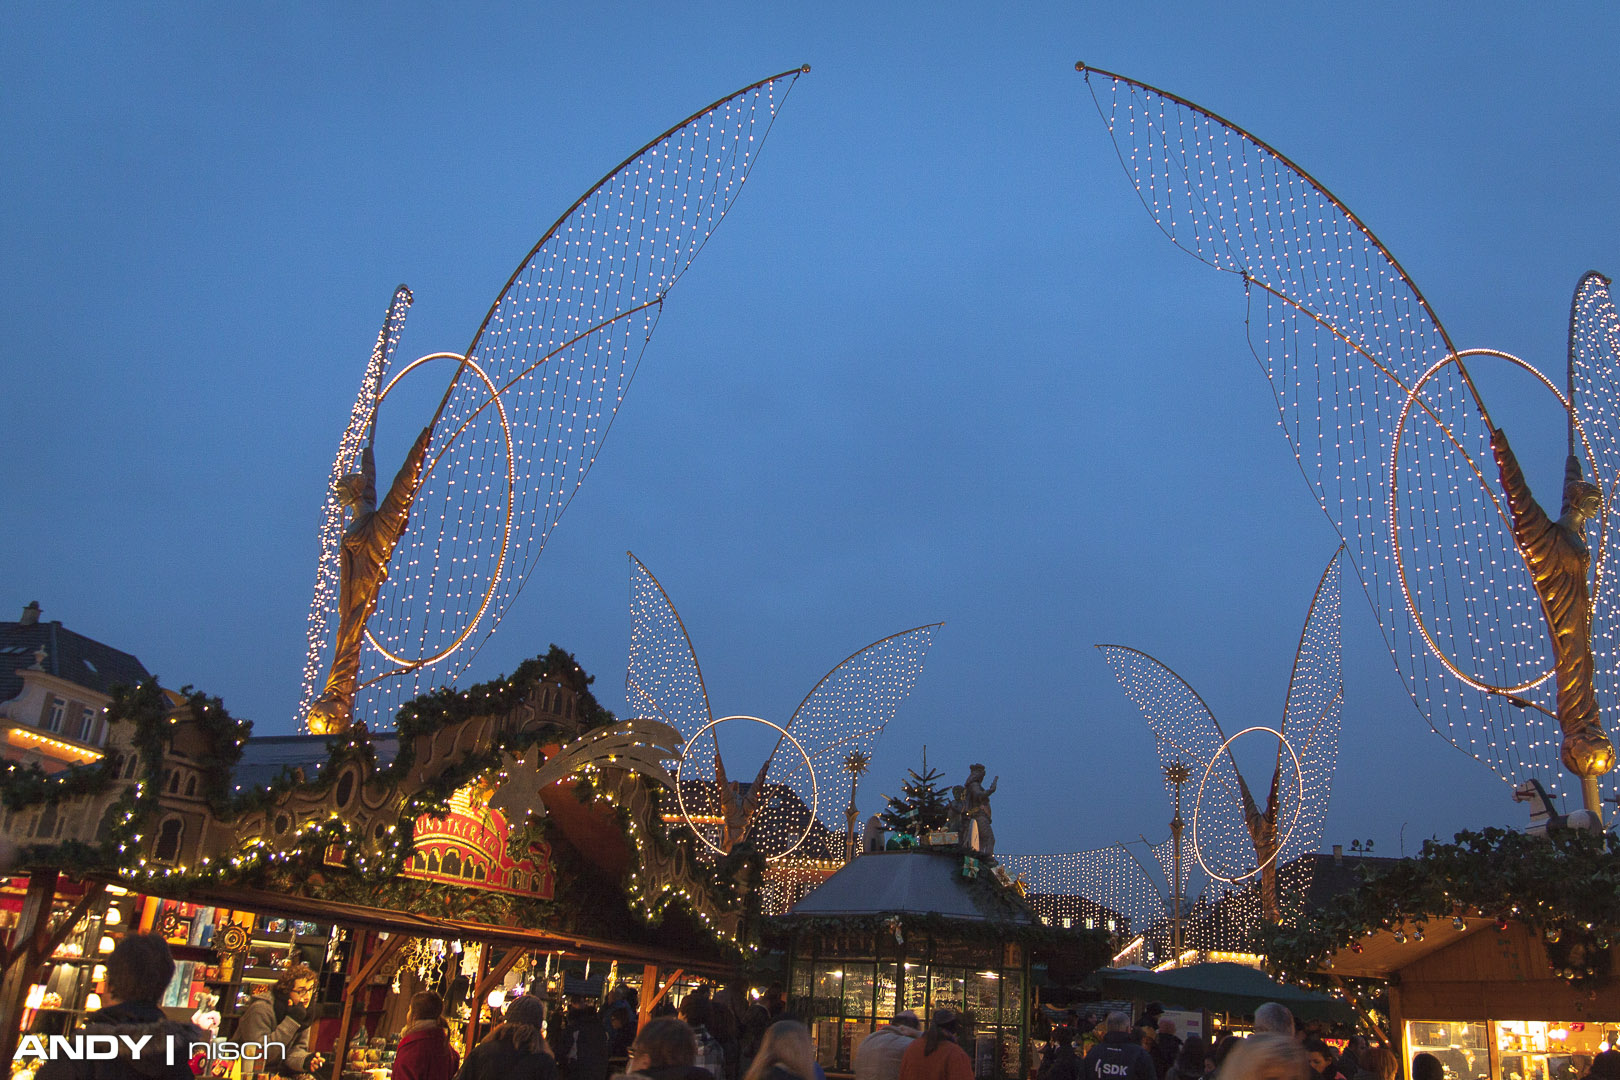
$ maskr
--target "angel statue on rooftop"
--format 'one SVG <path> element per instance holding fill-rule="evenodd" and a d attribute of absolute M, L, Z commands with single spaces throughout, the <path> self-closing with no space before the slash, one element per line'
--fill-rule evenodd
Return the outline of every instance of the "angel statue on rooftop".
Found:
<path fill-rule="evenodd" d="M 380 507 L 377 501 L 373 447 L 376 417 L 373 412 L 358 472 L 345 475 L 336 483 L 336 497 L 353 514 L 339 547 L 338 625 L 333 656 L 324 690 L 311 707 L 306 722 L 312 734 L 334 734 L 346 730 L 351 725 L 366 623 L 376 609 L 379 591 L 387 576 L 387 565 L 408 522 L 410 509 L 417 491 L 432 428 L 424 428 L 405 459 Z"/>
<path fill-rule="evenodd" d="M 994 854 L 994 836 L 991 824 L 991 813 L 989 797 L 996 792 L 999 776 L 992 780 L 987 788 L 983 783 L 986 772 L 984 764 L 970 764 L 970 774 L 963 788 L 967 834 L 964 838 L 969 849 L 982 857 L 988 858 Z"/>

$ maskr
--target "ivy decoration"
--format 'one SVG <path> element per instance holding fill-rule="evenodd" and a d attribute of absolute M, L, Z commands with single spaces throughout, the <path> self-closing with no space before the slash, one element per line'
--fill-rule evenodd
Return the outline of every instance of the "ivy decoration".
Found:
<path fill-rule="evenodd" d="M 1620 941 L 1620 840 L 1614 833 L 1597 834 L 1565 827 L 1537 836 L 1495 828 L 1458 833 L 1452 843 L 1426 842 L 1420 855 L 1377 869 L 1364 869 L 1361 883 L 1317 910 L 1260 928 L 1256 948 L 1267 956 L 1271 973 L 1305 985 L 1324 985 L 1325 979 L 1315 974 L 1335 953 L 1368 934 L 1388 929 L 1415 940 L 1429 923 L 1471 916 L 1494 917 L 1500 930 L 1511 920 L 1522 922 L 1541 938 L 1558 975 L 1581 984 L 1602 984 L 1612 976 L 1613 946 Z"/>

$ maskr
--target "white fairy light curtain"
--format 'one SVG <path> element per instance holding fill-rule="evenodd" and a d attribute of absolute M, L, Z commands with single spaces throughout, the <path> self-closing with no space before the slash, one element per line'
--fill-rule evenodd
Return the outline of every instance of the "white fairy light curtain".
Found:
<path fill-rule="evenodd" d="M 1127 845 L 1118 843 L 1096 848 L 1055 854 L 997 855 L 1008 874 L 1025 882 L 1027 900 L 1046 924 L 1064 928 L 1106 929 L 1122 937 L 1151 931 L 1170 918 L 1163 891 Z"/>
<path fill-rule="evenodd" d="M 1200 695 L 1168 666 L 1142 651 L 1119 645 L 1098 645 L 1115 677 L 1151 727 L 1168 795 L 1174 800 L 1171 767 L 1184 766 L 1187 778 L 1182 785 L 1183 867 L 1193 862 L 1219 883 L 1215 896 L 1253 894 L 1258 905 L 1262 895 L 1249 886 L 1276 874 L 1278 907 L 1286 911 L 1309 883 L 1308 874 L 1279 875 L 1277 870 L 1314 851 L 1322 838 L 1338 750 L 1343 696 L 1340 631 L 1341 548 L 1330 560 L 1316 587 L 1297 646 L 1281 724 L 1276 730 L 1257 723 L 1227 734 Z M 1247 737 L 1274 746 L 1273 768 L 1263 785 L 1246 785 L 1233 750 Z M 1270 816 L 1276 850 L 1262 850 L 1253 830 L 1255 814 Z M 1173 848 L 1169 840 L 1153 849 L 1167 880 L 1173 880 Z"/>
<path fill-rule="evenodd" d="M 403 701 L 452 682 L 470 663 L 522 587 L 551 530 L 581 485 L 635 373 L 669 292 L 734 203 L 799 69 L 751 85 L 678 124 L 630 157 L 570 208 L 524 259 L 479 326 L 464 354 L 437 353 L 401 367 L 393 361 L 410 292 L 396 293 L 334 463 L 333 479 L 357 469 L 364 432 L 375 414 L 396 430 L 415 431 L 427 418 L 390 415 L 385 398 L 399 378 L 428 378 L 448 381 L 406 531 L 395 549 L 367 633 L 353 718 L 386 724 Z M 343 507 L 329 497 L 320 529 L 320 560 L 308 628 L 309 647 L 299 717 L 302 722 L 318 689 L 336 621 L 337 546 L 344 530 Z M 378 462 L 379 482 L 386 485 L 398 463 Z"/>
<path fill-rule="evenodd" d="M 883 638 L 841 661 L 812 688 L 784 725 L 749 716 L 734 719 L 768 728 L 774 747 L 765 761 L 729 761 L 720 753 L 727 718 L 714 716 L 691 639 L 668 594 L 644 564 L 631 553 L 631 640 L 626 679 L 628 702 L 636 715 L 671 723 L 687 740 L 679 771 L 686 823 L 714 850 L 727 850 L 745 831 L 769 860 L 781 860 L 819 836 L 819 857 L 842 857 L 852 791 L 881 733 L 915 685 L 938 624 L 923 625 Z M 729 836 L 717 762 L 729 784 L 747 784 L 754 802 L 732 793 L 748 820 L 732 822 Z"/>
<path fill-rule="evenodd" d="M 1560 389 L 1529 365 L 1505 353 L 1474 349 L 1461 355 L 1414 282 L 1355 215 L 1310 176 L 1265 143 L 1196 105 L 1140 82 L 1080 66 L 1130 180 L 1158 227 L 1177 246 L 1243 282 L 1250 345 L 1274 392 L 1286 436 L 1315 497 L 1340 533 L 1413 701 L 1438 733 L 1512 783 L 1534 774 L 1554 793 L 1570 786 L 1559 764 L 1560 730 L 1546 711 L 1554 708 L 1553 649 L 1541 604 L 1516 545 L 1489 440 L 1488 420 L 1463 362 L 1518 364 L 1561 400 Z M 1594 602 L 1599 669 L 1599 698 L 1612 706 L 1616 685 L 1614 576 L 1606 565 L 1607 546 L 1613 543 L 1620 458 L 1614 423 L 1615 319 L 1606 278 L 1589 274 L 1576 296 L 1571 331 L 1577 452 L 1604 489 Z M 1612 797 L 1615 775 L 1604 779 Z"/>

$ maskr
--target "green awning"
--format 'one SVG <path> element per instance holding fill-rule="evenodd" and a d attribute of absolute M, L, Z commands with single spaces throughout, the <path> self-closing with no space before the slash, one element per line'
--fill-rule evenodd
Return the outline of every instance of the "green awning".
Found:
<path fill-rule="evenodd" d="M 1092 976 L 1106 999 L 1161 1002 L 1167 1008 L 1197 1009 L 1250 1017 L 1262 1003 L 1277 1002 L 1289 1008 L 1299 1020 L 1323 1020 L 1353 1024 L 1356 1018 L 1348 1004 L 1331 997 L 1277 982 L 1258 969 L 1234 963 L 1211 962 L 1157 972 L 1140 970 L 1102 969 Z"/>

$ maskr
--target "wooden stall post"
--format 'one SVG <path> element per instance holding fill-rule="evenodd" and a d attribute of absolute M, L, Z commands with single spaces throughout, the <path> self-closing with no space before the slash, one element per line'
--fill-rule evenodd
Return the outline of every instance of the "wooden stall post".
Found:
<path fill-rule="evenodd" d="M 56 895 L 58 874 L 53 870 L 32 873 L 14 940 L 9 948 L 0 949 L 4 978 L 0 983 L 0 1050 L 6 1062 L 12 1059 L 21 1031 L 21 1019 L 28 988 L 41 966 L 57 949 L 104 891 L 103 883 L 86 883 L 84 893 L 71 910 L 53 927 L 50 923 L 50 911 Z"/>
<path fill-rule="evenodd" d="M 653 996 L 657 987 L 658 969 L 657 965 L 645 965 L 643 969 L 638 1007 L 637 1032 L 645 1025 L 650 1016 L 654 1001 Z"/>
<path fill-rule="evenodd" d="M 375 951 L 361 963 L 355 964 L 353 973 L 344 985 L 343 1006 L 333 1050 L 336 1074 L 340 1075 L 347 1053 L 355 1006 L 359 995 L 365 991 L 376 972 L 399 951 L 405 940 L 405 934 L 393 933 L 379 943 Z M 362 930 L 354 950 L 357 958 L 364 955 L 365 934 Z"/>
<path fill-rule="evenodd" d="M 1401 1049 L 1391 1043 L 1389 1035 L 1379 1027 L 1375 1020 L 1361 1004 L 1340 976 L 1334 974 L 1333 982 L 1350 1005 L 1366 1031 L 1382 1045 L 1398 1058 Z"/>
<path fill-rule="evenodd" d="M 678 968 L 659 986 L 658 979 L 658 966 L 648 964 L 644 969 L 638 1020 L 638 1032 L 650 1017 L 652 1010 L 657 1006 L 684 975 L 684 969 Z"/>
<path fill-rule="evenodd" d="M 491 946 L 486 944 L 484 956 L 481 961 L 482 973 L 472 992 L 473 1017 L 468 1027 L 465 1045 L 469 1051 L 477 1042 L 481 1034 L 480 1008 L 483 1001 L 493 987 L 498 984 L 527 951 L 519 946 L 510 946 L 496 964 L 489 967 L 487 951 Z"/>
<path fill-rule="evenodd" d="M 49 933 L 49 920 L 58 874 L 56 870 L 36 871 L 30 873 L 29 882 L 11 945 L 5 952 L 4 978 L 0 982 L 0 1034 L 0 1061 L 10 1062 L 16 1050 L 27 991 L 37 966 L 36 960 Z"/>

